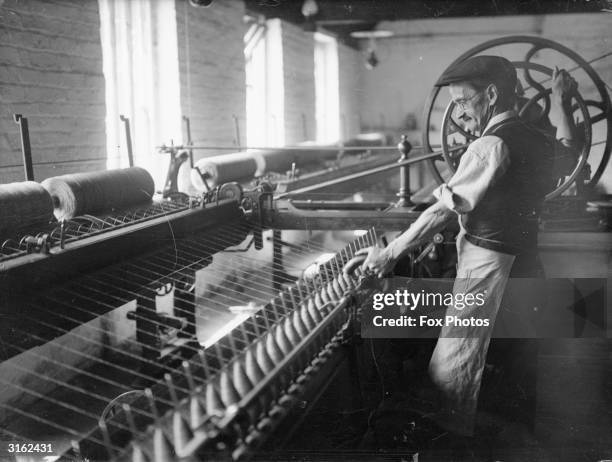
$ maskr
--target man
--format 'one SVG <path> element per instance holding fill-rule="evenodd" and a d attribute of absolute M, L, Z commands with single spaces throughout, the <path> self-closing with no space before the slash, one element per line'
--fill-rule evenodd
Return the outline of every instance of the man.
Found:
<path fill-rule="evenodd" d="M 538 215 L 551 180 L 551 170 L 555 143 L 540 131 L 518 119 L 515 111 L 517 78 L 515 69 L 508 60 L 497 56 L 477 56 L 464 61 L 448 70 L 435 85 L 449 87 L 451 97 L 458 111 L 457 116 L 472 132 L 481 135 L 467 148 L 453 177 L 434 191 L 437 202 L 424 211 L 409 229 L 383 249 L 372 248 L 363 266 L 381 276 L 389 272 L 403 254 L 427 242 L 432 235 L 458 216 L 461 230 L 457 238 L 458 263 L 457 276 L 453 290 L 454 294 L 485 293 L 485 305 L 460 310 L 450 305 L 446 314 L 464 318 L 475 316 L 495 320 L 509 275 L 515 263 L 533 268 L 537 252 Z M 459 435 L 473 436 L 478 395 L 492 328 L 475 327 L 471 328 L 444 326 L 430 361 L 430 374 L 442 397 L 442 410 L 431 417 L 443 428 Z"/>

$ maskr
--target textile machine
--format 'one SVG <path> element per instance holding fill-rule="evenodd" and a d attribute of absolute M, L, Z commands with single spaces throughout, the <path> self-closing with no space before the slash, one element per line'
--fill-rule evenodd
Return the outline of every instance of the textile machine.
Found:
<path fill-rule="evenodd" d="M 12 456 L 61 456 L 70 459 L 145 461 L 190 460 L 244 460 L 283 446 L 351 354 L 351 343 L 359 340 L 359 307 L 372 289 L 359 267 L 351 274 L 342 271 L 359 249 L 373 245 L 384 232 L 400 232 L 420 215 L 411 200 L 409 166 L 430 161 L 439 180 L 453 170 L 471 137 L 453 118 L 453 102 L 443 106 L 436 88 L 427 104 L 423 146 L 413 150 L 405 137 L 399 145 L 400 158 L 377 154 L 322 170 L 321 160 L 339 160 L 339 153 L 391 148 L 356 146 L 258 150 L 195 162 L 191 174 L 198 193 L 178 193 L 179 171 L 197 145 L 163 148 L 172 157 L 164 193 L 154 197 L 153 181 L 145 170 L 136 168 L 52 178 L 40 184 L 31 181 L 0 186 L 2 246 L 0 252 L 0 355 L 0 430 L 5 445 L 17 444 Z M 573 170 L 551 192 L 551 200 L 581 178 L 583 184 L 596 184 L 610 155 L 610 100 L 600 79 L 585 60 L 554 42 L 532 37 L 512 37 L 485 43 L 458 59 L 508 44 L 525 43 L 531 47 L 525 59 L 515 63 L 532 87 L 526 106 L 547 100 L 549 93 L 529 72 L 551 75 L 551 68 L 531 61 L 537 50 L 551 48 L 574 60 L 592 80 L 602 100 L 573 95 L 585 139 Z M 352 202 L 310 198 L 313 191 L 356 191 L 367 177 L 380 178 L 400 169 L 398 202 Z M 332 244 L 310 240 L 296 244 L 282 239 L 281 230 L 369 230 Z M 605 147 L 598 157 L 601 164 L 590 177 L 584 173 L 591 145 L 592 124 L 606 122 Z M 439 146 L 432 143 L 433 114 L 445 107 Z M 422 261 L 435 246 L 444 245 L 439 240 L 414 255 L 413 261 Z M 267 267 L 253 265 L 258 251 L 272 258 Z M 297 273 L 321 254 L 326 254 L 310 272 Z M 26 178 L 32 180 L 32 170 L 24 144 Z M 304 162 L 311 154 L 320 164 Z M 270 172 L 282 172 L 285 176 L 264 176 Z"/>
<path fill-rule="evenodd" d="M 273 261 L 268 274 L 253 264 L 251 253 L 264 248 L 265 229 L 363 229 L 373 218 L 387 229 L 401 229 L 417 215 L 409 209 L 391 214 L 384 210 L 389 204 L 348 205 L 299 202 L 280 198 L 292 183 L 279 186 L 262 180 L 253 189 L 245 189 L 237 182 L 218 184 L 197 197 L 171 192 L 152 201 L 154 186 L 150 176 L 144 169 L 132 168 L 49 178 L 41 184 L 29 181 L 1 186 L 3 223 L 13 223 L 3 230 L 2 263 L 2 369 L 0 383 L 4 396 L 0 404 L 3 440 L 25 443 L 45 440 L 54 455 L 65 454 L 93 459 L 170 460 L 174 458 L 194 458 L 208 452 L 237 459 L 251 456 L 296 410 L 319 395 L 343 356 L 344 343 L 351 339 L 360 277 L 343 274 L 341 269 L 359 248 L 375 244 L 374 230 L 329 255 L 310 279 L 298 279 L 285 273 L 289 262 L 280 247 L 292 245 L 294 259 L 306 261 L 328 250 L 312 241 L 303 246 L 286 243 L 273 234 Z M 330 181 L 330 171 L 323 171 L 323 180 Z M 370 210 L 368 219 L 359 209 Z"/>

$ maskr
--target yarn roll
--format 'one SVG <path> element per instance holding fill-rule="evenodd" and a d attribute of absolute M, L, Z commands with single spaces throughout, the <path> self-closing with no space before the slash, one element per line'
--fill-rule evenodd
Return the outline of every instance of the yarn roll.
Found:
<path fill-rule="evenodd" d="M 18 236 L 20 230 L 44 226 L 49 223 L 53 218 L 53 203 L 50 194 L 39 183 L 32 181 L 27 181 L 5 184 L 0 184 L 0 237 Z"/>
<path fill-rule="evenodd" d="M 260 162 L 258 158 L 250 152 L 239 152 L 203 158 L 197 161 L 194 166 L 198 168 L 201 174 L 205 175 L 208 186 L 212 188 L 224 183 L 246 179 L 252 179 L 261 168 Z M 192 183 L 200 192 L 206 189 L 201 177 L 195 169 L 191 173 L 191 179 Z"/>
<path fill-rule="evenodd" d="M 267 173 L 277 173 L 284 174 L 291 169 L 293 164 L 298 168 L 322 163 L 327 160 L 336 159 L 341 148 L 336 146 L 321 146 L 308 141 L 293 149 L 270 149 L 252 150 L 203 158 L 197 161 L 194 166 L 205 176 L 208 187 L 213 188 L 224 183 L 243 180 L 249 180 Z M 195 169 L 191 171 L 191 183 L 199 192 L 206 189 L 200 175 Z"/>
<path fill-rule="evenodd" d="M 262 158 L 265 168 L 266 173 L 274 172 L 283 174 L 290 170 L 294 162 L 297 168 L 299 168 L 315 164 L 319 164 L 327 160 L 332 160 L 336 158 L 340 149 L 337 147 L 318 146 L 311 143 L 302 143 L 302 146 L 309 148 L 321 148 L 316 150 L 310 149 L 300 149 L 299 147 L 289 150 L 288 149 L 278 150 L 273 149 L 257 151 L 256 154 Z"/>
<path fill-rule="evenodd" d="M 55 217 L 59 219 L 68 219 L 81 215 L 114 210 L 151 202 L 155 189 L 154 181 L 150 174 L 145 169 L 138 167 L 97 172 L 69 174 L 43 180 L 42 185 L 52 197 Z"/>

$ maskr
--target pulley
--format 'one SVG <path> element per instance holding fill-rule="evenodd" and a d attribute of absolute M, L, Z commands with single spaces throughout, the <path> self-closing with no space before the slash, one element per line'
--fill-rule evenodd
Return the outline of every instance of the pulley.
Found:
<path fill-rule="evenodd" d="M 570 93 L 571 103 L 571 116 L 575 121 L 581 146 L 571 166 L 546 196 L 547 200 L 559 196 L 575 182 L 580 181 L 588 188 L 593 188 L 602 176 L 610 156 L 612 145 L 612 107 L 605 83 L 589 64 L 607 55 L 587 61 L 575 52 L 556 42 L 544 38 L 528 36 L 509 36 L 485 42 L 467 51 L 450 64 L 449 68 L 471 57 L 481 54 L 506 56 L 515 67 L 524 94 L 519 96 L 518 115 L 540 126 L 547 124 L 550 113 L 551 77 L 555 66 L 565 68 L 578 82 L 578 89 Z M 455 117 L 455 105 L 440 87 L 433 87 L 425 107 L 422 138 L 425 152 L 433 152 L 441 149 L 442 155 L 437 159 L 429 160 L 433 175 L 437 182 L 443 183 L 454 173 L 464 152 L 476 136 L 465 129 Z"/>

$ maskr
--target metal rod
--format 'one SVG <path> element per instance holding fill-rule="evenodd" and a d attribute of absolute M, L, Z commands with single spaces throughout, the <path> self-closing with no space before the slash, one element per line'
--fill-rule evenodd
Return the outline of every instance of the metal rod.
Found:
<path fill-rule="evenodd" d="M 20 126 L 20 130 L 22 149 L 23 163 L 25 178 L 26 181 L 34 181 L 33 165 L 29 133 L 28 124 L 28 120 L 20 114 L 14 114 L 13 117 L 15 122 Z"/>
<path fill-rule="evenodd" d="M 185 124 L 186 133 L 187 137 L 187 142 L 188 146 L 191 146 L 193 144 L 190 125 L 190 121 L 189 117 L 185 116 L 181 116 Z M 194 168 L 193 149 L 190 147 L 189 150 L 189 154 L 190 168 Z"/>
<path fill-rule="evenodd" d="M 296 151 L 294 150 L 307 151 L 336 150 L 349 151 L 397 151 L 396 146 L 354 146 L 346 147 L 337 145 L 319 146 L 310 146 L 286 146 L 282 147 L 262 146 L 244 146 L 239 149 L 246 150 L 263 150 L 286 151 Z M 195 145 L 191 146 L 180 145 L 171 147 L 174 149 L 216 150 L 223 150 L 234 151 L 238 148 L 235 146 L 201 146 Z M 159 150 L 168 150 L 170 146 L 162 145 L 155 148 Z M 412 148 L 417 149 L 422 148 L 422 146 L 415 146 Z"/>
<path fill-rule="evenodd" d="M 325 209 L 338 210 L 336 209 L 353 210 L 383 210 L 389 207 L 390 203 L 381 201 L 373 202 L 356 202 L 336 201 L 332 200 L 328 201 L 324 200 L 291 200 L 291 202 L 296 208 L 301 209 L 320 210 Z"/>
<path fill-rule="evenodd" d="M 125 133 L 127 150 L 128 158 L 128 162 L 130 167 L 134 167 L 134 163 L 132 147 L 132 143 L 129 118 L 125 117 L 124 115 L 120 115 L 120 119 L 124 124 Z"/>
<path fill-rule="evenodd" d="M 277 292 L 281 290 L 282 286 L 282 281 L 281 277 L 284 272 L 283 264 L 282 243 L 282 237 L 281 230 L 274 229 L 272 237 L 273 252 L 272 271 L 272 286 L 274 291 Z"/>
<path fill-rule="evenodd" d="M 314 185 L 294 190 L 291 192 L 280 194 L 274 198 L 283 198 L 295 194 L 300 194 L 327 187 L 332 186 L 357 179 L 384 172 L 413 164 L 438 157 L 441 155 L 441 150 L 430 153 L 410 158 L 403 161 L 390 164 L 375 168 L 370 170 L 349 175 Z M 465 145 L 452 147 L 449 151 L 465 149 Z"/>

